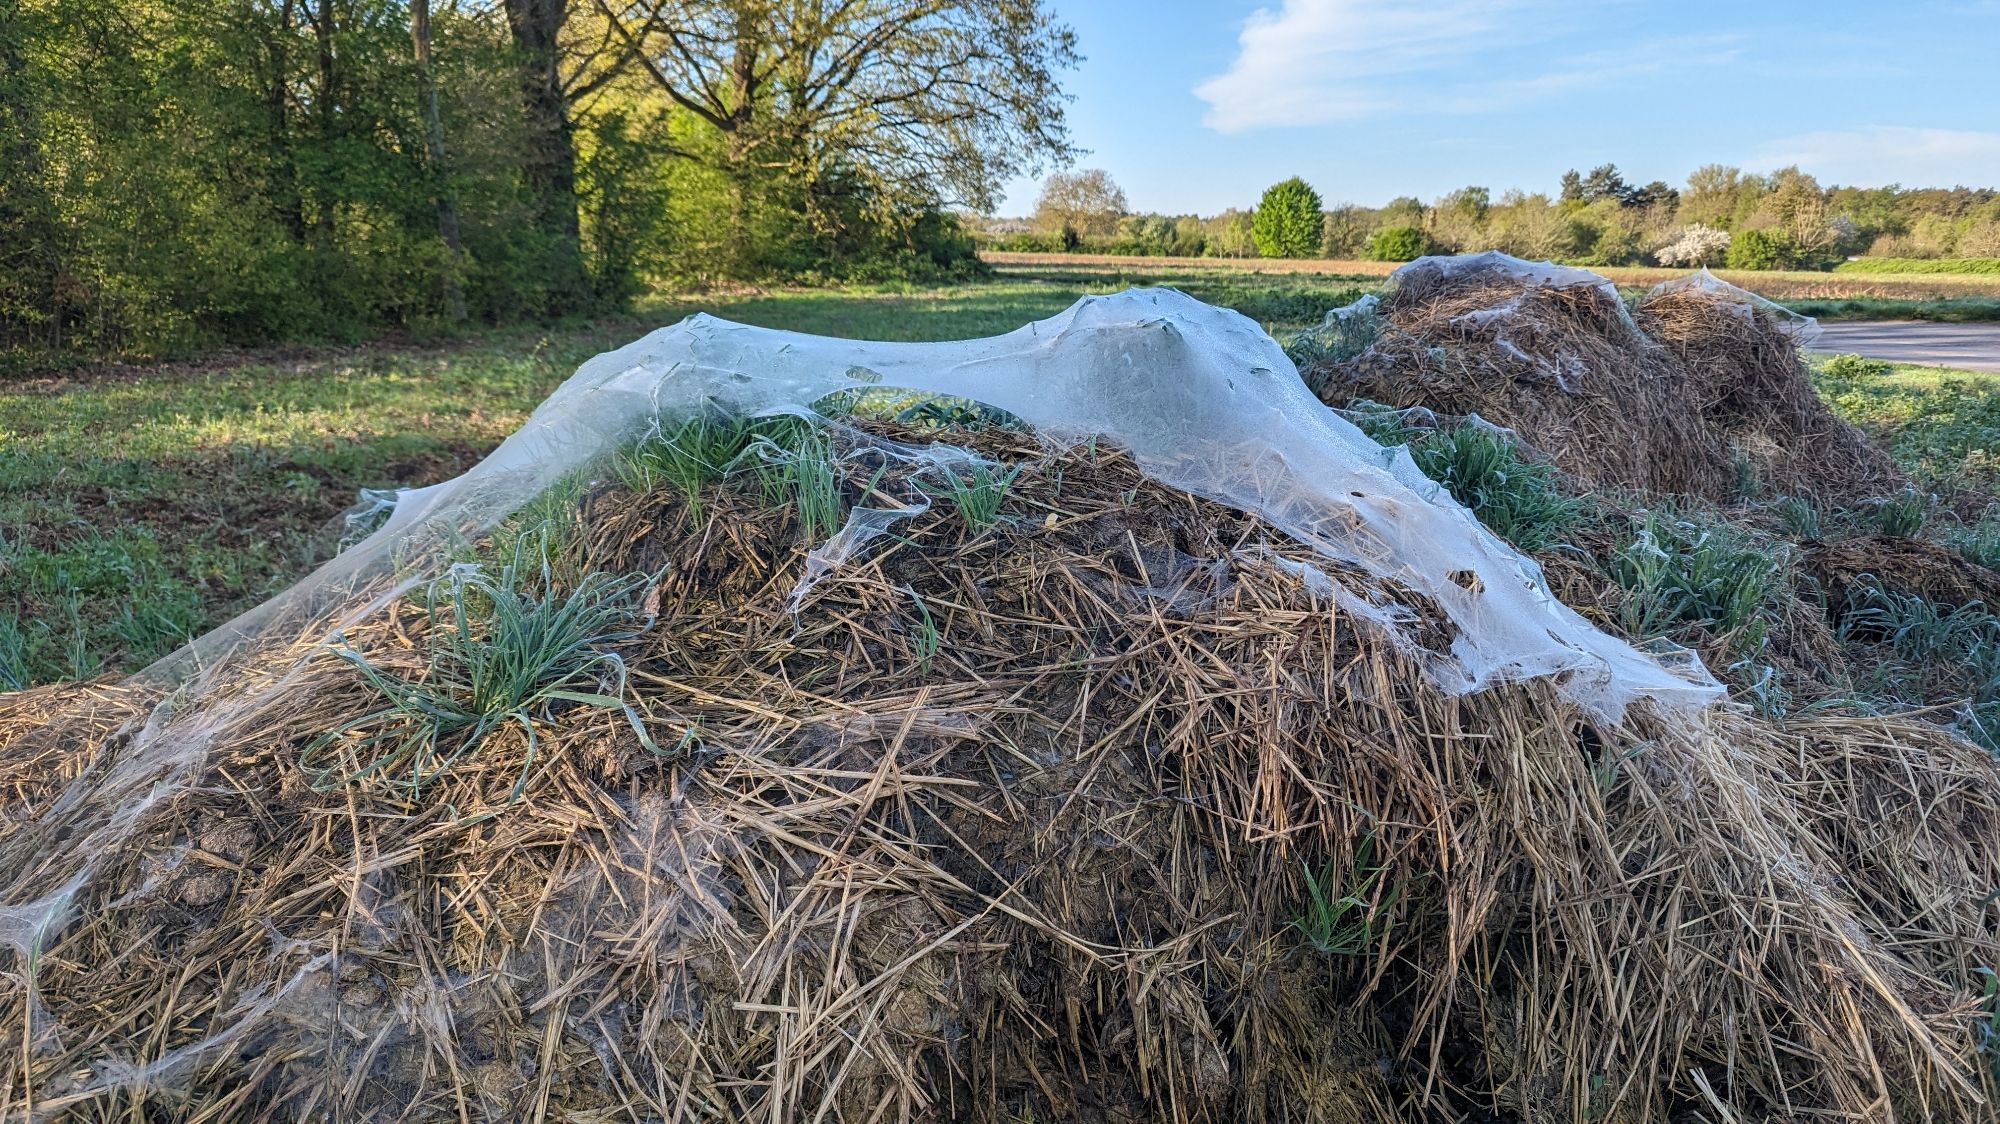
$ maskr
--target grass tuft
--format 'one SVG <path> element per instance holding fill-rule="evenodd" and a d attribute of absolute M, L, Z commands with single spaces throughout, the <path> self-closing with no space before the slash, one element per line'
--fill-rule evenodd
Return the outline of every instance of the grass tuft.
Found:
<path fill-rule="evenodd" d="M 1629 595 L 1620 605 L 1621 624 L 1631 635 L 1659 637 L 1678 624 L 1697 624 L 1723 634 L 1736 634 L 1741 651 L 1760 649 L 1765 629 L 1760 616 L 1777 586 L 1784 553 L 1726 524 L 1702 524 L 1649 513 L 1632 530 L 1631 536 L 1613 552 L 1608 564 L 1613 578 Z"/>
<path fill-rule="evenodd" d="M 1349 956 L 1366 955 L 1377 943 L 1382 934 L 1378 926 L 1391 909 L 1402 887 L 1383 885 L 1387 866 L 1374 862 L 1375 835 L 1370 831 L 1357 841 L 1351 861 L 1344 871 L 1332 862 L 1318 875 L 1308 866 L 1302 872 L 1307 884 L 1303 913 L 1293 922 L 1310 948 L 1324 955 Z"/>
<path fill-rule="evenodd" d="M 566 703 L 621 711 L 646 748 L 659 752 L 636 713 L 625 700 L 625 664 L 608 646 L 640 635 L 651 624 L 640 598 L 653 581 L 648 575 L 589 573 L 568 591 L 556 589 L 545 549 L 531 547 L 526 536 L 516 541 L 512 560 L 493 573 L 479 565 L 462 562 L 424 588 L 428 662 L 420 674 L 409 678 L 377 665 L 341 639 L 332 652 L 353 666 L 387 704 L 315 738 L 300 759 L 321 790 L 371 780 L 414 794 L 479 748 L 484 739 L 511 723 L 526 735 L 528 750 L 514 793 L 517 797 L 534 769 L 537 721 L 548 719 L 555 704 Z"/>
<path fill-rule="evenodd" d="M 1554 466 L 1525 458 L 1516 442 L 1506 434 L 1473 424 L 1432 432 L 1411 444 L 1410 452 L 1419 469 L 1445 487 L 1462 504 L 1471 509 L 1486 526 L 1521 550 L 1533 552 L 1555 545 L 1582 514 L 1582 501 L 1562 494 Z"/>
<path fill-rule="evenodd" d="M 1021 470 L 1019 465 L 998 466 L 982 462 L 974 462 L 964 467 L 948 466 L 940 470 L 941 481 L 920 477 L 920 487 L 935 499 L 948 499 L 954 504 L 968 531 L 975 534 L 997 523 L 1009 490 Z"/>

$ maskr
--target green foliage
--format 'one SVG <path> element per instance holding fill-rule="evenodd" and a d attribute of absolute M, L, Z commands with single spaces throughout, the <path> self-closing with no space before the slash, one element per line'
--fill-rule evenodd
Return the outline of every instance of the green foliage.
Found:
<path fill-rule="evenodd" d="M 571 590 L 558 589 L 551 571 L 546 540 L 524 535 L 497 574 L 477 564 L 459 564 L 424 588 L 427 660 L 423 673 L 409 678 L 375 664 L 340 637 L 334 649 L 387 704 L 316 738 L 301 754 L 301 764 L 320 789 L 371 781 L 416 794 L 506 725 L 519 725 L 528 743 L 522 771 L 513 791 L 517 797 L 535 765 L 537 722 L 553 721 L 559 703 L 621 711 L 644 746 L 659 751 L 638 715 L 625 700 L 626 665 L 610 646 L 642 634 L 651 624 L 639 602 L 652 580 L 648 575 L 588 573 Z"/>
<path fill-rule="evenodd" d="M 2000 572 L 2000 508 L 1989 508 L 1975 524 L 1949 527 L 1937 532 L 1938 540 L 1956 550 L 1968 561 Z"/>
<path fill-rule="evenodd" d="M 1706 524 L 1649 513 L 1635 526 L 1609 559 L 1610 576 L 1629 594 L 1620 605 L 1621 625 L 1634 636 L 1661 636 L 1678 624 L 1694 624 L 1737 637 L 1739 650 L 1756 650 L 1764 639 L 1761 613 L 1778 587 L 1785 558 L 1782 549 L 1722 522 Z"/>
<path fill-rule="evenodd" d="M 1884 275 L 1908 274 L 1973 275 L 1987 276 L 2000 275 L 2000 258 L 1979 258 L 1973 257 L 1921 259 L 1865 257 L 1844 262 L 1834 267 L 1835 272 Z"/>
<path fill-rule="evenodd" d="M 1265 191 L 1252 221 L 1252 237 L 1260 255 L 1271 258 L 1305 258 L 1318 256 L 1322 249 L 1324 234 L 1321 197 L 1302 178 L 1293 177 L 1274 185 Z"/>
<path fill-rule="evenodd" d="M 1318 326 L 1297 333 L 1285 346 L 1286 354 L 1302 372 L 1323 364 L 1347 362 L 1365 352 L 1379 336 L 1382 324 L 1376 300 L 1369 298 L 1329 310 Z"/>
<path fill-rule="evenodd" d="M 1562 495 L 1554 466 L 1526 458 L 1510 436 L 1481 426 L 1465 425 L 1453 429 L 1433 431 L 1411 444 L 1411 454 L 1419 469 L 1441 484 L 1495 533 L 1524 551 L 1543 550 L 1557 543 L 1581 513 L 1581 501 Z"/>
<path fill-rule="evenodd" d="M 1970 488 L 1990 492 L 2000 489 L 2000 460 L 1993 451 L 2000 448 L 2000 394 L 1995 393 L 1992 375 L 1900 368 L 1890 375 L 1846 380 L 1820 372 L 1816 383 L 1835 413 L 1871 432 L 1886 445 L 1893 457 L 1927 489 L 1949 493 Z"/>
<path fill-rule="evenodd" d="M 1407 262 L 1431 253 L 1431 247 L 1427 236 L 1422 229 L 1414 226 L 1398 226 L 1379 229 L 1368 240 L 1365 255 L 1370 261 Z"/>
<path fill-rule="evenodd" d="M 1371 832 L 1361 836 L 1345 869 L 1331 863 L 1317 874 L 1308 866 L 1302 872 L 1307 887 L 1302 914 L 1293 923 L 1309 947 L 1322 955 L 1359 956 L 1368 954 L 1381 941 L 1386 921 L 1402 891 L 1402 884 L 1386 885 L 1384 880 L 1388 867 L 1374 861 L 1375 835 Z"/>
<path fill-rule="evenodd" d="M 1811 501 L 1798 497 L 1785 497 L 1776 503 L 1775 510 L 1781 524 L 1789 535 L 1803 540 L 1812 541 L 1820 538 L 1822 531 L 1822 522 L 1819 510 Z"/>
<path fill-rule="evenodd" d="M 918 480 L 924 491 L 936 499 L 948 499 L 953 503 L 968 531 L 977 533 L 997 523 L 1008 492 L 1020 471 L 1020 465 L 1000 466 L 980 461 L 960 466 L 946 466 L 936 470 L 937 479 L 923 477 Z"/>
<path fill-rule="evenodd" d="M 1831 379 L 1854 379 L 1876 377 L 1889 374 L 1893 369 L 1893 365 L 1885 361 L 1869 359 L 1856 354 L 1836 354 L 1819 363 L 1819 371 Z"/>
<path fill-rule="evenodd" d="M 1879 534 L 1892 538 L 1915 538 L 1920 534 L 1934 505 L 1933 498 L 1909 489 L 1897 495 L 1881 499 L 1869 506 L 1867 514 L 1870 522 Z"/>
<path fill-rule="evenodd" d="M 1729 269 L 1761 271 L 1797 268 L 1801 261 L 1802 251 L 1788 234 L 1781 231 L 1762 229 L 1738 230 L 1733 236 L 1724 261 Z"/>

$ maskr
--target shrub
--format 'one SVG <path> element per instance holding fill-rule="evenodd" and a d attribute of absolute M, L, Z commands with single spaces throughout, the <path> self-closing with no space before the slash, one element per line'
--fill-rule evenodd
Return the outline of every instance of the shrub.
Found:
<path fill-rule="evenodd" d="M 1866 358 L 1857 354 L 1847 353 L 1830 356 L 1820 364 L 1821 373 L 1827 377 L 1839 379 L 1858 379 L 1879 377 L 1889 374 L 1894 367 L 1889 362 Z"/>
<path fill-rule="evenodd" d="M 1728 232 L 1696 222 L 1675 232 L 1671 241 L 1653 251 L 1653 256 L 1660 265 L 1692 268 L 1717 264 L 1723 260 L 1733 241 Z"/>
<path fill-rule="evenodd" d="M 1793 268 L 1799 263 L 1800 251 L 1791 237 L 1780 231 L 1760 229 L 1738 231 L 1732 238 L 1725 260 L 1728 268 L 1742 270 L 1776 270 Z"/>
<path fill-rule="evenodd" d="M 1405 262 L 1421 257 L 1430 252 L 1429 239 L 1421 229 L 1413 226 L 1396 226 L 1380 229 L 1369 239 L 1366 250 L 1366 258 L 1377 261 Z"/>
<path fill-rule="evenodd" d="M 1317 256 L 1321 251 L 1324 235 L 1321 197 L 1302 178 L 1292 177 L 1267 189 L 1252 220 L 1252 238 L 1261 256 L 1276 258 L 1300 258 Z"/>

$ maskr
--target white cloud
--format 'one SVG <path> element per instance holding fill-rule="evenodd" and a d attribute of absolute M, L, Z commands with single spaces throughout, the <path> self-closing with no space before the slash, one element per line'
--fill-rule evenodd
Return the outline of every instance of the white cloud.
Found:
<path fill-rule="evenodd" d="M 1826 182 L 1870 186 L 1900 183 L 1906 186 L 1984 185 L 2000 181 L 2000 132 L 1990 132 L 1875 125 L 1855 129 L 1812 132 L 1769 142 L 1749 164 L 1766 169 L 1795 164 Z"/>
<path fill-rule="evenodd" d="M 1211 105 L 1203 123 L 1225 134 L 1269 127 L 1329 124 L 1390 113 L 1481 113 L 1733 57 L 1728 37 L 1655 39 L 1612 51 L 1564 52 L 1551 42 L 1573 33 L 1600 5 L 1568 0 L 1455 0 L 1419 5 L 1403 0 L 1284 0 L 1281 9 L 1258 9 L 1242 25 L 1238 54 L 1227 71 L 1196 86 L 1194 94 Z"/>
<path fill-rule="evenodd" d="M 1193 92 L 1211 105 L 1204 124 L 1226 133 L 1268 126 L 1318 124 L 1370 115 L 1387 107 L 1369 80 L 1440 66 L 1475 51 L 1481 42 L 1498 31 L 1499 19 L 1512 4 L 1451 2 L 1416 10 L 1360 0 L 1284 0 L 1282 10 L 1259 9 L 1246 20 L 1239 37 L 1239 53 L 1228 71 L 1201 84 Z"/>

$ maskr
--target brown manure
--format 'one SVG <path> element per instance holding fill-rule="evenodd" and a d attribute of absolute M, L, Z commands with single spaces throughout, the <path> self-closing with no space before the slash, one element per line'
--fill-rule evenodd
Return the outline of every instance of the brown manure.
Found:
<path fill-rule="evenodd" d="M 1381 303 L 1381 335 L 1358 357 L 1305 372 L 1322 399 L 1338 407 L 1359 399 L 1460 415 L 1474 414 L 1516 432 L 1587 484 L 1728 501 L 1750 486 L 1830 500 L 1849 500 L 1896 490 L 1904 478 L 1885 454 L 1819 402 L 1788 326 L 1732 289 L 1694 286 L 1652 294 L 1629 312 L 1608 282 L 1538 283 L 1502 266 L 1458 266 L 1450 270 L 1410 267 Z"/>
<path fill-rule="evenodd" d="M 59 766 L 5 774 L 0 902 L 56 902 L 47 915 L 0 914 L 0 1117 L 89 1120 L 1406 1121 L 1987 1120 L 1994 1092 L 1980 1037 L 1982 967 L 2000 963 L 1991 888 L 2000 884 L 2000 770 L 1985 752 L 1921 723 L 1874 719 L 1758 720 L 1735 708 L 1596 724 L 1543 681 L 1447 696 L 1419 669 L 1417 645 L 1450 643 L 1421 598 L 1332 566 L 1252 518 L 1153 484 L 1108 448 L 1055 453 L 996 437 L 984 451 L 1022 465 L 1000 524 L 975 530 L 943 503 L 789 604 L 805 555 L 794 513 L 732 483 L 709 488 L 697 516 L 677 493 L 595 485 L 563 518 L 557 575 L 645 570 L 650 625 L 617 646 L 654 753 L 615 710 L 577 703 L 498 729 L 420 788 L 377 775 L 315 785 L 305 750 L 380 704 L 353 664 L 300 647 L 242 653 L 152 713 L 93 687 L 0 696 L 0 760 L 32 752 Z M 135 802 L 87 881 L 74 879 L 79 841 L 100 839 L 70 784 L 115 786 L 165 745 L 192 779 Z M 404 595 L 347 631 L 371 664 L 419 676 L 448 621 Z M 1359 610 L 1368 596 L 1409 608 L 1413 640 L 1393 644 Z M 1318 565 L 1346 591 L 1300 578 Z"/>
<path fill-rule="evenodd" d="M 1831 608 L 1866 603 L 1871 589 L 1906 597 L 1915 596 L 1946 610 L 1981 605 L 1989 611 L 2000 611 L 2000 574 L 1963 557 L 1960 553 L 1930 540 L 1878 535 L 1809 543 L 1802 552 L 1806 568 L 1828 594 Z"/>

